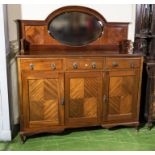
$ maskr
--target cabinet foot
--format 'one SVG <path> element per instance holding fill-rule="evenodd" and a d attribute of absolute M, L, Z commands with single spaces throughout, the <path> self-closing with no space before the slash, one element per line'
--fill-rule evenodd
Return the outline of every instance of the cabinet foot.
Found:
<path fill-rule="evenodd" d="M 20 133 L 20 140 L 21 144 L 24 144 L 26 140 L 27 137 L 22 133 Z"/>
<path fill-rule="evenodd" d="M 148 122 L 147 125 L 149 130 L 151 130 L 153 125 L 152 122 Z"/>
<path fill-rule="evenodd" d="M 139 132 L 140 126 L 139 128 L 139 124 L 135 126 L 136 131 Z"/>
<path fill-rule="evenodd" d="M 137 126 L 135 127 L 137 132 L 139 131 L 139 126 Z"/>

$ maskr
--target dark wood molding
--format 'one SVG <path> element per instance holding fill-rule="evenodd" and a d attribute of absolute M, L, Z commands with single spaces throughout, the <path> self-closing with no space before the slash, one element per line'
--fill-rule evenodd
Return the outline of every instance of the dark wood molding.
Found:
<path fill-rule="evenodd" d="M 144 55 L 144 64 L 143 75 L 142 86 L 141 105 L 141 112 L 140 116 L 141 122 L 148 122 L 148 125 L 150 128 L 154 119 L 153 118 L 152 108 L 149 107 L 152 107 L 153 103 L 152 98 L 153 100 L 153 95 L 152 90 L 155 89 L 153 84 L 155 80 L 153 77 L 155 74 L 153 71 L 155 68 L 155 67 L 152 66 L 155 66 L 155 4 L 137 4 L 136 7 L 136 14 L 135 33 L 135 44 L 134 53 L 140 53 Z"/>
<path fill-rule="evenodd" d="M 148 60 L 150 61 L 146 61 L 145 63 L 146 69 L 145 67 L 147 74 L 147 84 L 146 99 L 145 111 L 145 115 L 147 120 L 149 130 L 150 129 L 151 129 L 153 125 L 153 122 L 155 122 L 155 93 L 154 95 L 155 89 L 155 60 Z"/>

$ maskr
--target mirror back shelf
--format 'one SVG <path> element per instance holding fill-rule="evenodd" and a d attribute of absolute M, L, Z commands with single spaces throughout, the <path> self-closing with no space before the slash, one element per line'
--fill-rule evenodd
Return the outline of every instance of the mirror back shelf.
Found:
<path fill-rule="evenodd" d="M 21 45 L 20 50 L 22 51 L 21 54 L 23 54 L 29 51 L 33 52 L 38 51 L 51 51 L 58 50 L 73 51 L 71 50 L 78 51 L 94 50 L 97 51 L 108 51 L 118 53 L 120 52 L 120 44 L 123 40 L 127 40 L 128 28 L 128 23 L 121 23 L 107 22 L 103 16 L 99 13 L 93 9 L 81 6 L 67 6 L 58 9 L 53 12 L 44 20 L 17 20 L 20 29 L 20 33 Z"/>

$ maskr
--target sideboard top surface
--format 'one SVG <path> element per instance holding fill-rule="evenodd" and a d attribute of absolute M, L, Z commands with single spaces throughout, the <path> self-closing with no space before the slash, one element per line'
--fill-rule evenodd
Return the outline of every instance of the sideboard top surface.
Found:
<path fill-rule="evenodd" d="M 53 51 L 31 51 L 25 52 L 25 54 L 24 55 L 18 54 L 17 57 L 24 58 L 28 57 L 32 58 L 33 56 L 33 58 L 38 57 L 38 58 L 45 57 L 47 58 L 52 57 L 108 57 L 106 56 L 111 57 L 140 57 L 144 55 L 137 53 L 139 54 L 122 54 L 111 51 L 92 51 L 94 50 L 90 51 L 67 51 L 67 52 L 64 50 L 55 50 Z"/>

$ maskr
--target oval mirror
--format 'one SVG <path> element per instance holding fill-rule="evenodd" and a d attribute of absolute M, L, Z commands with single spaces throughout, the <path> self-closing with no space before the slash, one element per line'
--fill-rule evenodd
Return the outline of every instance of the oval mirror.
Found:
<path fill-rule="evenodd" d="M 75 11 L 71 12 L 65 12 L 60 14 L 50 21 L 48 27 L 49 34 L 54 38 L 60 42 L 67 45 L 74 46 L 81 46 L 86 45 L 94 41 L 102 35 L 103 30 L 103 26 L 102 22 L 95 17 L 95 16 L 81 12 Z"/>

